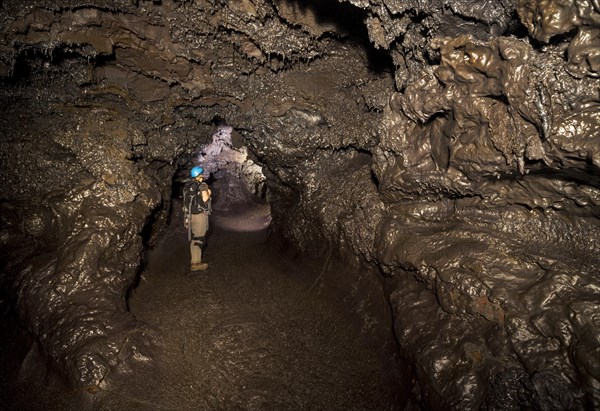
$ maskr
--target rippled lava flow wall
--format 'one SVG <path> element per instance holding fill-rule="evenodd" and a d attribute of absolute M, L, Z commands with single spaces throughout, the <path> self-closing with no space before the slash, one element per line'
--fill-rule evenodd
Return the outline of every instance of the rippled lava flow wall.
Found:
<path fill-rule="evenodd" d="M 78 386 L 110 384 L 109 370 L 122 370 L 141 358 L 151 361 L 159 335 L 135 322 L 127 310 L 126 295 L 134 282 L 144 247 L 151 244 L 164 226 L 170 203 L 171 179 L 198 145 L 209 142 L 216 116 L 233 126 L 265 171 L 275 228 L 302 251 L 332 248 L 385 284 L 399 350 L 415 369 L 414 397 L 427 409 L 598 409 L 600 405 L 600 8 L 599 0 L 461 0 L 242 0 L 238 1 L 182 0 L 4 1 L 0 3 L 0 133 L 1 286 L 23 323 L 38 340 L 50 363 Z M 354 273 L 341 281 L 362 285 Z"/>

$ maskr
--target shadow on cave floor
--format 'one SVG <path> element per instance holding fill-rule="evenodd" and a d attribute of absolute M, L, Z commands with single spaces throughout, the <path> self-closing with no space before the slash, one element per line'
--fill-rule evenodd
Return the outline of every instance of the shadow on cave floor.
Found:
<path fill-rule="evenodd" d="M 316 277 L 273 250 L 266 242 L 266 228 L 270 219 L 268 207 L 262 206 L 234 213 L 212 214 L 211 231 L 204 259 L 210 266 L 205 272 L 189 272 L 189 251 L 184 227 L 173 223 L 156 248 L 149 253 L 146 270 L 142 274 L 140 284 L 130 298 L 130 310 L 137 319 L 157 329 L 164 337 L 164 350 L 157 360 L 157 366 L 147 374 L 133 374 L 115 382 L 116 391 L 97 393 L 97 403 L 103 409 L 185 409 L 224 410 L 289 409 L 393 409 L 398 396 L 391 365 L 380 347 L 375 348 L 361 338 L 360 328 L 338 301 L 309 289 Z M 175 215 L 174 222 L 182 221 Z"/>

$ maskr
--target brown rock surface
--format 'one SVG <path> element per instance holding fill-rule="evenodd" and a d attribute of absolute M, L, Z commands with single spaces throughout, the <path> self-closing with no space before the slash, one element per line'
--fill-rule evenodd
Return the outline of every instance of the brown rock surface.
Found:
<path fill-rule="evenodd" d="M 199 146 L 208 142 L 216 118 L 231 124 L 264 170 L 274 229 L 302 253 L 324 255 L 332 248 L 357 270 L 339 278 L 340 284 L 352 284 L 365 301 L 381 280 L 391 309 L 397 348 L 415 369 L 414 399 L 428 409 L 592 409 L 600 406 L 599 270 L 600 266 L 600 87 L 598 55 L 599 8 L 597 2 L 521 1 L 336 1 L 248 0 L 237 2 L 187 1 L 29 1 L 14 1 L 0 4 L 1 145 L 0 182 L 2 289 L 28 330 L 40 341 L 44 354 L 76 385 L 98 385 L 108 371 L 136 358 L 121 358 L 129 350 L 154 350 L 147 343 L 154 333 L 134 321 L 125 304 L 145 248 L 153 245 L 167 222 L 173 179 L 190 164 Z"/>

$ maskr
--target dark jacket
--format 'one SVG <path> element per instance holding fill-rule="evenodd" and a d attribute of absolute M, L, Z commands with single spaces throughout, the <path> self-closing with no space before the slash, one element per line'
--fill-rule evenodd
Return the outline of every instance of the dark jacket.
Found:
<path fill-rule="evenodd" d="M 195 180 L 190 180 L 185 183 L 183 194 L 183 210 L 185 215 L 192 214 L 197 214 L 210 211 L 210 200 L 204 203 L 202 196 L 202 191 L 208 191 L 208 185 L 203 182 L 199 182 Z"/>

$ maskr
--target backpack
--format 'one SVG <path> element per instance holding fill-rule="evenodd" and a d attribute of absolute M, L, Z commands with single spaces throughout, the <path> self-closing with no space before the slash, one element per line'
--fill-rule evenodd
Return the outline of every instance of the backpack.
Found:
<path fill-rule="evenodd" d="M 190 181 L 185 184 L 183 194 L 183 208 L 185 214 L 191 213 L 192 214 L 197 214 L 210 211 L 210 198 L 208 202 L 204 202 L 202 198 L 201 192 L 204 190 L 208 190 L 208 185 L 205 183 L 199 183 L 195 181 Z"/>

